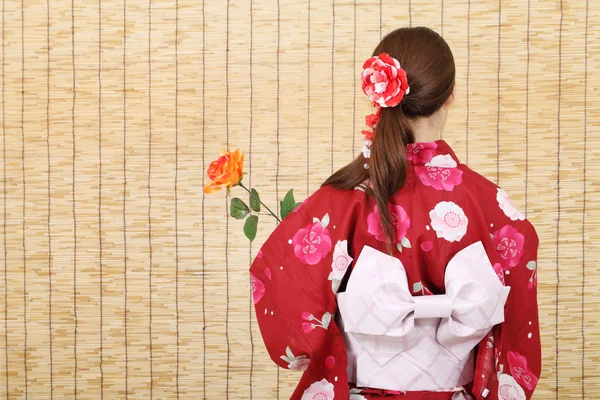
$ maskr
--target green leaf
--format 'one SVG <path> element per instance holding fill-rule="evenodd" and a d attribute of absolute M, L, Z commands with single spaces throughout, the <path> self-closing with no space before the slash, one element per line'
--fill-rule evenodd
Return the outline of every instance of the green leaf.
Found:
<path fill-rule="evenodd" d="M 419 292 L 423 290 L 423 286 L 421 282 L 419 281 L 420 282 L 415 282 L 413 286 L 413 293 L 415 293 Z"/>
<path fill-rule="evenodd" d="M 255 239 L 257 231 L 258 217 L 259 216 L 254 215 L 250 215 L 247 219 L 244 225 L 244 232 L 246 237 L 251 241 Z"/>
<path fill-rule="evenodd" d="M 399 251 L 399 252 L 403 252 L 403 248 L 401 243 L 397 243 L 396 246 Z"/>
<path fill-rule="evenodd" d="M 253 188 L 251 190 L 250 201 L 250 205 L 252 209 L 256 212 L 259 212 L 261 208 L 260 200 L 258 192 Z"/>
<path fill-rule="evenodd" d="M 243 219 L 248 215 L 250 211 L 248 207 L 241 199 L 237 198 L 232 198 L 231 201 L 231 208 L 230 212 L 231 216 L 237 219 Z"/>
<path fill-rule="evenodd" d="M 293 194 L 293 189 L 290 189 L 286 194 L 284 198 L 280 203 L 280 209 L 281 219 L 283 219 L 287 217 L 289 213 L 293 211 L 296 205 Z"/>
<path fill-rule="evenodd" d="M 298 208 L 302 203 L 303 202 L 297 202 L 294 207 L 294 209 Z"/>
<path fill-rule="evenodd" d="M 536 270 L 537 266 L 537 265 L 536 261 L 529 261 L 526 266 L 529 270 L 534 271 Z"/>

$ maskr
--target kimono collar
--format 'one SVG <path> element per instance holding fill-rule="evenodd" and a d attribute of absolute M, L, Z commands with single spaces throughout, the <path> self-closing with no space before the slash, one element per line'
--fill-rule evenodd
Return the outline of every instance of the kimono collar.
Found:
<path fill-rule="evenodd" d="M 409 165 L 417 167 L 456 167 L 460 162 L 453 150 L 445 141 L 440 139 L 435 141 L 427 142 L 417 142 L 406 145 L 406 154 Z M 408 168 L 407 173 L 406 186 L 414 187 L 418 179 L 415 172 L 415 168 Z M 372 187 L 368 178 L 362 183 L 354 189 L 364 191 L 364 186 Z"/>
<path fill-rule="evenodd" d="M 408 161 L 411 165 L 423 166 L 431 162 L 432 159 L 437 156 L 448 156 L 458 165 L 460 162 L 453 150 L 443 139 L 429 142 L 419 142 L 408 144 L 406 148 L 406 153 Z M 448 159 L 448 157 L 443 158 Z"/>

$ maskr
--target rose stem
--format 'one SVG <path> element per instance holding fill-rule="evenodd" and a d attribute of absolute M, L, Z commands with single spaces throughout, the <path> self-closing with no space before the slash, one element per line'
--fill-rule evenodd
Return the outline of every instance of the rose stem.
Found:
<path fill-rule="evenodd" d="M 264 204 L 260 198 L 259 199 L 260 204 L 264 206 L 275 219 L 279 222 L 281 222 L 281 220 L 276 216 L 278 215 L 274 214 L 270 208 Z M 240 182 L 237 184 L 244 189 L 250 194 L 251 194 L 251 191 Z"/>

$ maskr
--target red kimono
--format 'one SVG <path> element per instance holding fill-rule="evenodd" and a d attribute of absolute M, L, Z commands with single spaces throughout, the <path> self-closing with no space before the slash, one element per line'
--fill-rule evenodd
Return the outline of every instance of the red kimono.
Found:
<path fill-rule="evenodd" d="M 506 192 L 459 161 L 445 140 L 412 144 L 406 147 L 409 165 L 406 185 L 389 200 L 389 209 L 395 231 L 394 255 L 405 267 L 409 290 L 415 296 L 437 295 L 446 293 L 444 277 L 448 263 L 458 252 L 477 242 L 481 242 L 497 278 L 510 289 L 504 308 L 504 322 L 494 325 L 475 348 L 473 381 L 464 387 L 464 397 L 456 397 L 456 392 L 428 391 L 397 391 L 375 388 L 357 387 L 349 382 L 347 348 L 337 318 L 338 306 L 336 294 L 343 291 L 365 245 L 385 253 L 387 249 L 376 202 L 360 187 L 345 191 L 326 186 L 319 189 L 279 225 L 264 244 L 250 268 L 257 319 L 267 349 L 271 357 L 279 366 L 304 372 L 291 398 L 320 400 L 347 399 L 442 399 L 463 398 L 515 400 L 531 399 L 541 371 L 541 352 L 537 300 L 537 259 L 538 237 L 532 224 L 515 208 Z"/>

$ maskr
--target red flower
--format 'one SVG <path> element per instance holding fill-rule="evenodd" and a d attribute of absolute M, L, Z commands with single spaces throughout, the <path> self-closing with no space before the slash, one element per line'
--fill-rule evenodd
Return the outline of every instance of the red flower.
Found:
<path fill-rule="evenodd" d="M 365 122 L 367 126 L 372 127 L 377 124 L 380 118 L 381 112 L 381 107 L 377 106 L 377 108 L 376 112 L 365 117 Z"/>
<path fill-rule="evenodd" d="M 365 139 L 370 140 L 372 140 L 374 136 L 374 132 L 369 130 L 362 130 L 362 132 L 365 137 Z"/>
<path fill-rule="evenodd" d="M 534 374 L 528 367 L 526 358 L 518 353 L 509 351 L 507 355 L 508 363 L 511 373 L 517 382 L 529 390 L 533 390 L 538 382 L 538 378 Z"/>
<path fill-rule="evenodd" d="M 371 101 L 375 102 L 382 107 L 394 107 L 402 101 L 404 94 L 408 93 L 409 89 L 406 73 L 400 66 L 399 62 L 384 52 L 380 55 L 369 59 L 363 64 L 363 71 L 361 75 L 363 92 L 369 97 Z"/>

